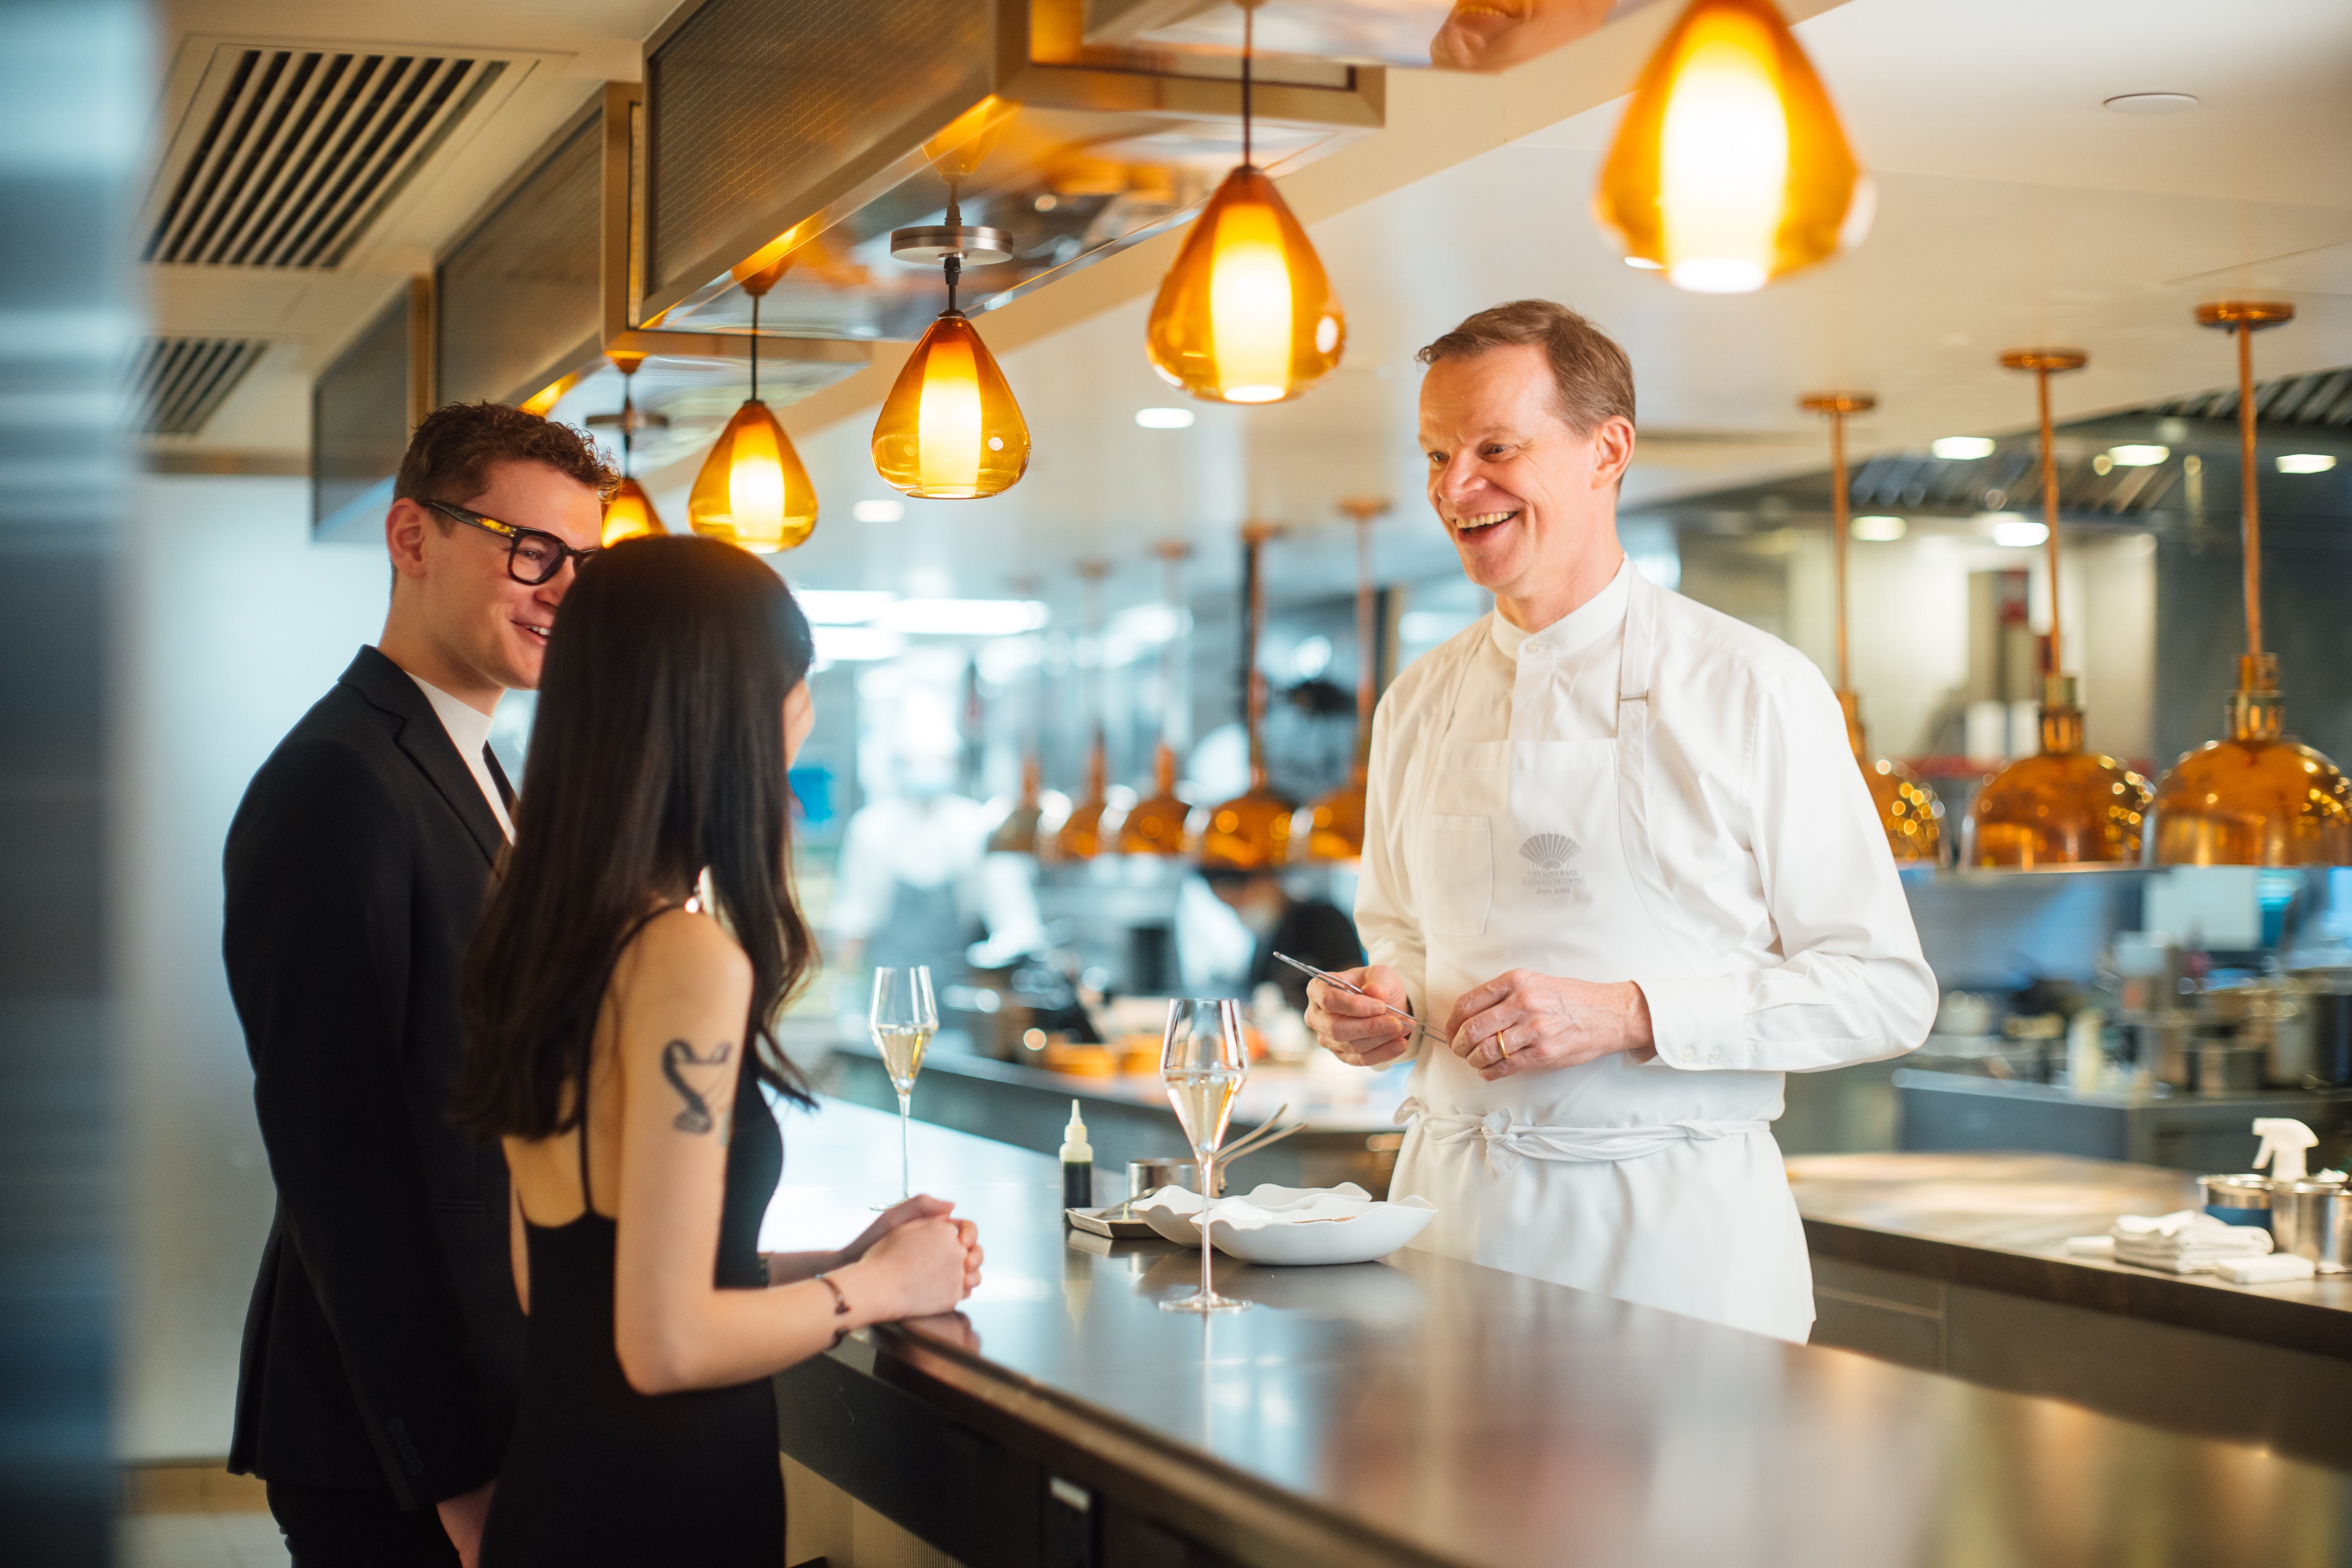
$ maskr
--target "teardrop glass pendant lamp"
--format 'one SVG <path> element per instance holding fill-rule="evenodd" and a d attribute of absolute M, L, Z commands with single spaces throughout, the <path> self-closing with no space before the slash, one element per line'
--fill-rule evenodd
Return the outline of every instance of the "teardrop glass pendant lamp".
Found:
<path fill-rule="evenodd" d="M 2149 782 L 2117 758 L 2084 750 L 2084 721 L 2074 677 L 2064 674 L 2060 589 L 2060 511 L 2049 377 L 2086 364 L 2086 355 L 2072 349 L 2032 349 L 2003 354 L 2002 366 L 2036 374 L 2045 523 L 2046 576 L 2051 609 L 2047 674 L 2042 679 L 2041 751 L 2009 764 L 1980 789 L 1963 829 L 1962 863 L 1974 867 L 2034 870 L 2071 864 L 2135 862 L 2141 859 L 2144 828 L 2151 796 Z"/>
<path fill-rule="evenodd" d="M 898 374 L 879 413 L 871 441 L 873 462 L 886 482 L 907 494 L 926 499 L 971 499 L 997 495 L 1019 481 L 1025 472 L 1031 447 L 1030 433 L 1008 383 L 974 326 L 952 303 L 959 267 L 949 258 L 950 306 L 929 327 Z"/>
<path fill-rule="evenodd" d="M 622 439 L 622 478 L 604 508 L 601 544 L 607 548 L 626 538 L 667 533 L 649 496 L 633 476 L 633 436 L 642 419 L 633 402 L 634 377 L 646 357 L 640 353 L 616 352 L 607 356 L 624 378 L 624 402 L 616 422 Z"/>
<path fill-rule="evenodd" d="M 1244 0 L 1244 44 L 1242 61 L 1243 162 L 1228 175 L 1190 228 L 1175 262 L 1162 280 L 1147 327 L 1147 351 L 1153 368 L 1169 383 L 1203 401 L 1246 404 L 1284 401 L 1312 388 L 1338 366 L 1345 348 L 1346 322 L 1319 257 L 1268 176 L 1251 161 L 1252 33 L 1255 0 Z"/>
<path fill-rule="evenodd" d="M 1850 550 L 1849 485 L 1844 437 L 1844 418 L 1875 407 L 1874 396 L 1853 392 L 1823 392 L 1801 397 L 1800 408 L 1826 415 L 1830 423 L 1832 466 L 1832 541 L 1836 695 L 1844 716 L 1851 747 L 1895 861 L 1905 863 L 1937 863 L 1942 855 L 1944 808 L 1937 797 L 1898 760 L 1871 758 L 1850 671 L 1848 571 Z"/>
<path fill-rule="evenodd" d="M 1748 292 L 1851 247 L 1867 232 L 1872 203 L 1870 186 L 1816 73 L 1771 0 L 1693 0 L 1643 69 L 1606 158 L 1594 197 L 1594 214 L 1630 265 L 1658 270 L 1676 287 L 1706 293 Z"/>
<path fill-rule="evenodd" d="M 750 395 L 725 426 L 698 475 L 688 498 L 688 519 L 693 531 L 729 541 L 755 553 L 766 554 L 797 547 L 812 536 L 818 516 L 817 496 L 804 466 L 775 415 L 758 396 L 759 304 L 783 269 L 782 262 L 740 283 L 752 300 L 750 352 Z"/>
<path fill-rule="evenodd" d="M 2263 648 L 2256 400 L 2251 354 L 2252 332 L 2293 319 L 2294 306 L 2279 300 L 2239 300 L 2206 305 L 2196 312 L 2199 323 L 2232 331 L 2237 340 L 2242 480 L 2242 550 L 2248 652 L 2237 661 L 2238 687 L 2227 703 L 2228 735 L 2184 755 L 2160 779 L 2155 800 L 2155 861 L 2160 864 L 2282 866 L 2352 863 L 2352 781 L 2325 755 L 2286 735 L 2276 654 Z"/>

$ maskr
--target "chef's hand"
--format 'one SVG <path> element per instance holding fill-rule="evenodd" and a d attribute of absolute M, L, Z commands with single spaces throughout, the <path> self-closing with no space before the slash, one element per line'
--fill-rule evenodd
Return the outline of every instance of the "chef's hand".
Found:
<path fill-rule="evenodd" d="M 1598 984 L 1515 968 L 1465 993 L 1459 998 L 1446 1029 L 1451 1049 L 1488 1081 L 1571 1066 L 1624 1051 L 1638 1061 L 1655 1056 L 1646 998 L 1634 982 Z"/>
<path fill-rule="evenodd" d="M 1377 1067 L 1406 1054 L 1411 1047 L 1410 1025 L 1379 1005 L 1381 1001 L 1401 1009 L 1407 1006 L 1407 990 L 1402 977 L 1389 967 L 1376 965 L 1337 972 L 1339 977 L 1362 988 L 1370 997 L 1359 996 L 1317 978 L 1307 982 L 1309 1004 L 1304 1018 L 1320 1043 L 1349 1065 Z"/>

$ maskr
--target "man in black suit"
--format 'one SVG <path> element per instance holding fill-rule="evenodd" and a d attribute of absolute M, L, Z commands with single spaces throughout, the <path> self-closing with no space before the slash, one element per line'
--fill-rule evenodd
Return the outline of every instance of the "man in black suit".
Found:
<path fill-rule="evenodd" d="M 256 1104 L 279 1198 L 247 1322 L 230 1470 L 261 1476 L 298 1568 L 473 1563 L 520 1377 L 523 1327 L 510 1268 L 509 1197 L 503 1155 L 451 1128 L 444 1113 L 460 1061 L 459 970 L 493 862 L 509 838 L 510 789 L 487 744 L 491 711 L 504 690 L 534 688 L 558 604 L 601 532 L 601 497 L 613 477 L 592 444 L 568 428 L 501 404 L 444 407 L 417 427 L 401 466 L 385 528 L 394 570 L 390 610 L 379 645 L 362 648 L 337 684 L 289 732 L 248 786 L 226 841 L 225 961 L 256 1073 Z"/>

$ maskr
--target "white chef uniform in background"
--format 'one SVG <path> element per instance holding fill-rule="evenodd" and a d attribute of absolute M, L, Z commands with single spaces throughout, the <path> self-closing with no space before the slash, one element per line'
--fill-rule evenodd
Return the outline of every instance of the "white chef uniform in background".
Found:
<path fill-rule="evenodd" d="M 1571 979 L 1639 984 L 1651 1015 L 1657 1057 L 1638 1064 L 1626 1054 L 1488 1082 L 1449 1051 L 1421 1044 L 1406 1113 L 1413 1119 L 1391 1190 L 1428 1197 L 1439 1211 L 1420 1247 L 1795 1341 L 1806 1337 L 1813 1312 L 1805 1244 L 1769 1123 L 1782 1112 L 1782 1075 L 1899 1055 L 1925 1039 L 1937 996 L 1833 696 L 1811 663 L 1777 639 L 1652 584 L 1623 564 L 1606 590 L 1532 635 L 1493 614 L 1407 668 L 1377 708 L 1357 924 L 1371 960 L 1400 971 L 1418 1015 L 1442 1029 L 1460 995 L 1517 967 Z"/>

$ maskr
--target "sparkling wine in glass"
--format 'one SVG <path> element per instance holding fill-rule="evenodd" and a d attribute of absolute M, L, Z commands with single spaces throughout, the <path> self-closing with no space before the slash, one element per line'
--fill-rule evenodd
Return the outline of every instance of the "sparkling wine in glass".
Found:
<path fill-rule="evenodd" d="M 1161 1055 L 1161 1076 L 1173 1109 L 1194 1152 L 1202 1201 L 1199 1227 L 1202 1237 L 1202 1287 L 1196 1295 L 1160 1302 L 1161 1310 L 1211 1312 L 1245 1309 L 1248 1301 L 1216 1296 L 1213 1285 L 1208 1206 L 1217 1189 L 1213 1158 L 1223 1139 L 1233 1105 L 1246 1071 L 1247 1055 L 1238 1004 L 1231 999 L 1171 999 Z"/>
<path fill-rule="evenodd" d="M 897 1093 L 901 1117 L 902 1192 L 900 1201 L 911 1196 L 908 1133 L 912 1088 L 929 1041 L 939 1027 L 929 967 L 919 967 L 876 968 L 868 1029 Z M 892 1203 L 877 1204 L 877 1210 L 889 1208 Z"/>

